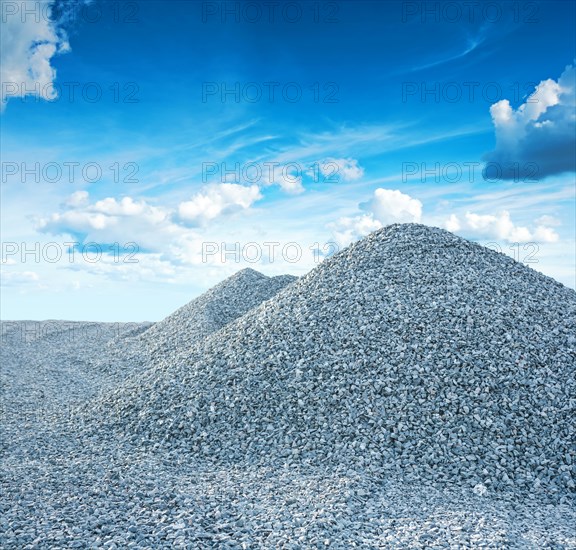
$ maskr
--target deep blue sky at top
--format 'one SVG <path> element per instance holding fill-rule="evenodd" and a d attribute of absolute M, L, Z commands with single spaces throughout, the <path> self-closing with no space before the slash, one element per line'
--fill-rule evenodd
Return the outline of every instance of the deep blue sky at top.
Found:
<path fill-rule="evenodd" d="M 268 10 L 262 3 L 183 1 L 169 2 L 100 2 L 86 9 L 68 26 L 73 54 L 56 57 L 54 63 L 61 82 L 100 82 L 102 86 L 134 81 L 138 86 L 139 106 L 114 103 L 111 90 L 97 105 L 74 103 L 73 108 L 65 102 L 28 108 L 12 107 L 19 112 L 3 121 L 10 127 L 18 125 L 24 132 L 27 124 L 53 129 L 53 122 L 66 112 L 73 113 L 76 127 L 79 123 L 120 126 L 126 132 L 167 141 L 180 130 L 208 127 L 211 116 L 238 116 L 238 106 L 229 100 L 223 105 L 215 94 L 202 104 L 202 83 L 207 82 L 299 83 L 303 91 L 302 102 L 242 103 L 243 117 L 262 117 L 261 125 L 288 132 L 296 125 L 313 130 L 324 130 L 327 120 L 358 124 L 402 122 L 418 119 L 419 123 L 440 129 L 452 126 L 455 116 L 472 123 L 485 118 L 490 101 L 477 101 L 483 91 L 489 99 L 509 98 L 515 108 L 530 90 L 529 84 L 560 73 L 575 50 L 573 27 L 575 19 L 575 2 L 491 2 L 486 12 L 479 1 L 466 8 L 462 3 L 410 2 L 299 2 L 303 13 L 287 8 L 286 15 L 299 20 L 291 24 L 282 16 L 285 5 L 279 3 L 271 23 Z M 422 82 L 431 87 L 456 81 L 465 95 L 464 82 L 477 82 L 475 101 L 435 102 L 433 93 L 419 102 Z M 314 92 L 308 87 L 319 82 L 321 99 L 335 88 L 322 90 L 323 85 L 332 81 L 338 86 L 337 103 L 314 103 Z M 408 81 L 420 86 L 417 92 L 403 98 L 402 90 Z M 245 17 L 258 18 L 258 9 L 262 14 L 257 22 L 246 22 Z M 235 18 L 236 5 L 240 5 L 240 22 Z M 463 57 L 463 53 L 476 43 L 478 47 Z M 492 87 L 489 82 L 497 82 L 502 91 Z M 442 88 L 448 94 L 455 89 Z"/>

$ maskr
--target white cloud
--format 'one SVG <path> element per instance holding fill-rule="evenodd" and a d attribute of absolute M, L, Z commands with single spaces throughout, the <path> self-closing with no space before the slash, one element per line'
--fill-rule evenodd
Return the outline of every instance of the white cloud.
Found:
<path fill-rule="evenodd" d="M 451 232 L 456 232 L 460 230 L 461 226 L 460 222 L 458 218 L 455 214 L 451 214 L 447 221 L 446 219 L 445 225 L 445 229 L 446 229 Z"/>
<path fill-rule="evenodd" d="M 40 232 L 55 235 L 71 236 L 71 240 L 81 242 L 118 243 L 122 246 L 127 243 L 134 242 L 140 251 L 149 251 L 165 252 L 167 243 L 174 243 L 190 234 L 191 231 L 172 222 L 173 212 L 166 208 L 151 205 L 142 200 L 137 201 L 130 197 L 125 197 L 119 200 L 110 197 L 90 204 L 88 193 L 83 191 L 74 193 L 63 206 L 63 210 L 38 220 L 37 228 Z"/>
<path fill-rule="evenodd" d="M 396 223 L 419 223 L 422 218 L 423 205 L 420 201 L 397 190 L 377 188 L 370 200 L 359 204 L 359 208 L 366 213 L 359 215 L 341 218 L 327 225 L 335 240 L 340 246 L 344 246 L 384 226 Z M 521 243 L 532 242 L 553 243 L 558 241 L 559 236 L 551 227 L 557 220 L 549 216 L 541 216 L 531 228 L 514 224 L 509 212 L 505 210 L 495 214 L 480 214 L 469 211 L 462 216 L 452 212 L 439 225 L 449 231 L 461 234 L 466 237 L 487 237 L 504 241 Z M 438 223 L 438 219 L 423 222 L 434 226 Z"/>
<path fill-rule="evenodd" d="M 23 285 L 28 285 L 37 283 L 40 279 L 39 275 L 35 272 L 31 271 L 3 271 L 0 278 L 2 286 Z"/>
<path fill-rule="evenodd" d="M 167 210 L 147 204 L 145 201 L 135 201 L 130 197 L 125 197 L 118 201 L 114 198 L 106 198 L 89 205 L 87 192 L 76 192 L 68 198 L 65 204 L 71 208 L 62 213 L 55 213 L 46 218 L 41 219 L 38 224 L 38 229 L 43 232 L 56 234 L 65 233 L 87 233 L 92 235 L 96 232 L 100 232 L 102 238 L 106 233 L 112 239 L 105 242 L 113 242 L 122 235 L 126 227 L 126 222 L 128 218 L 134 234 L 149 227 L 170 226 L 170 214 Z"/>
<path fill-rule="evenodd" d="M 487 179 L 500 179 L 528 181 L 534 181 L 550 175 L 576 170 L 576 157 L 574 153 L 576 146 L 576 71 L 574 66 L 568 65 L 557 82 L 551 78 L 540 82 L 536 89 L 518 109 L 514 110 L 508 100 L 504 99 L 492 105 L 490 109 L 496 135 L 496 149 L 485 156 L 485 160 L 493 165 L 487 165 L 484 174 Z"/>
<path fill-rule="evenodd" d="M 178 207 L 178 215 L 181 220 L 187 223 L 195 225 L 201 225 L 222 215 L 242 210 L 248 209 L 253 203 L 262 198 L 258 186 L 254 185 L 249 187 L 237 184 L 227 183 L 221 184 L 210 184 L 197 194 L 189 201 L 182 202 Z"/>
<path fill-rule="evenodd" d="M 130 197 L 123 197 L 119 202 L 114 198 L 108 197 L 95 203 L 92 208 L 93 211 L 108 216 L 141 216 L 148 217 L 155 221 L 160 221 L 165 219 L 165 213 L 162 209 L 148 205 L 145 201 L 135 201 Z M 85 199 L 88 199 L 86 194 Z"/>
<path fill-rule="evenodd" d="M 91 203 L 87 191 L 80 191 L 71 195 L 62 206 L 62 210 L 37 221 L 37 229 L 43 233 L 64 236 L 63 242 L 77 242 L 81 244 L 92 242 L 103 245 L 102 251 L 111 256 L 114 251 L 107 246 L 118 242 L 125 256 L 136 250 L 137 257 L 158 255 L 155 269 L 162 270 L 163 262 L 171 262 L 175 265 L 202 263 L 202 243 L 206 240 L 199 229 L 191 229 L 190 225 L 203 225 L 207 222 L 240 210 L 246 211 L 260 196 L 258 186 L 247 187 L 234 184 L 208 185 L 190 201 L 183 202 L 175 209 L 152 205 L 145 201 L 127 197 L 119 199 L 108 197 Z M 125 269 L 130 270 L 134 266 L 128 265 Z M 95 271 L 96 267 L 86 266 Z M 122 271 L 116 268 L 115 273 Z"/>
<path fill-rule="evenodd" d="M 58 28 L 58 24 L 50 20 L 50 12 L 51 4 L 49 0 L 38 0 L 36 1 L 3 2 L 2 10 L 3 16 L 1 24 L 0 55 L 0 71 L 1 91 L 0 109 L 3 110 L 10 97 L 23 97 L 27 95 L 34 95 L 48 100 L 54 98 L 55 91 L 53 85 L 57 73 L 50 63 L 55 54 L 69 51 L 69 45 L 62 30 Z"/>
<path fill-rule="evenodd" d="M 293 195 L 303 193 L 305 190 L 302 184 L 302 169 L 300 164 L 295 163 L 280 165 L 271 165 L 261 171 L 261 175 L 258 182 L 263 186 L 267 186 L 278 185 L 285 193 Z"/>
<path fill-rule="evenodd" d="M 342 248 L 354 241 L 382 227 L 381 223 L 374 219 L 372 215 L 367 214 L 354 217 L 344 217 L 340 218 L 335 222 L 328 224 L 328 228 L 332 233 L 335 242 Z"/>
<path fill-rule="evenodd" d="M 271 183 L 277 185 L 285 192 L 292 195 L 301 193 L 305 190 L 302 184 L 302 176 L 282 170 L 280 174 L 275 174 L 274 179 Z"/>
<path fill-rule="evenodd" d="M 76 191 L 65 201 L 65 205 L 73 207 L 77 207 L 85 205 L 88 203 L 89 193 L 86 191 Z"/>
<path fill-rule="evenodd" d="M 342 158 L 326 157 L 321 160 L 294 162 L 284 162 L 284 155 L 282 162 L 275 160 L 264 162 L 254 169 L 246 169 L 245 183 L 256 183 L 263 187 L 278 185 L 286 194 L 295 195 L 304 193 L 303 176 L 310 178 L 315 182 L 328 183 L 347 182 L 357 180 L 364 175 L 364 169 L 358 165 L 358 160 L 351 158 Z M 230 173 L 231 181 L 239 181 L 237 173 Z"/>
<path fill-rule="evenodd" d="M 538 225 L 551 226 L 552 226 L 556 227 L 561 225 L 561 221 L 558 219 L 552 216 L 548 215 L 544 215 L 539 217 L 539 218 L 535 220 Z"/>
<path fill-rule="evenodd" d="M 487 234 L 496 238 L 511 241 L 525 242 L 531 240 L 531 233 L 526 227 L 516 226 L 513 224 L 507 211 L 503 211 L 496 216 L 492 215 L 481 215 L 469 212 L 465 213 L 465 226 L 481 234 Z"/>
<path fill-rule="evenodd" d="M 533 231 L 527 227 L 515 225 L 512 221 L 508 211 L 502 211 L 496 215 L 486 214 L 478 214 L 471 212 L 467 212 L 462 220 L 453 213 L 443 224 L 445 229 L 454 232 L 461 232 L 466 235 L 473 236 L 488 237 L 510 242 L 546 242 L 550 243 L 558 241 L 558 234 L 552 229 L 543 225 L 538 225 Z"/>
<path fill-rule="evenodd" d="M 245 164 L 235 163 L 233 168 L 227 168 L 225 163 L 221 164 L 220 168 L 210 181 L 206 189 L 228 184 L 253 191 L 256 186 L 262 188 L 278 185 L 285 193 L 293 195 L 305 192 L 303 185 L 303 174 L 308 172 L 304 169 L 304 165 L 296 162 L 282 163 L 275 161 L 267 161 L 265 162 L 249 162 Z"/>
<path fill-rule="evenodd" d="M 146 243 L 146 247 L 152 245 L 164 236 L 168 236 L 172 239 L 190 233 L 184 225 L 202 225 L 221 216 L 249 208 L 261 196 L 257 186 L 247 187 L 235 184 L 208 185 L 190 200 L 180 203 L 176 211 L 168 208 L 152 205 L 143 200 L 136 200 L 131 197 L 120 198 L 108 197 L 90 204 L 88 191 L 78 191 L 69 196 L 63 206 L 64 211 L 55 213 L 39 220 L 37 227 L 42 232 L 56 234 L 88 235 L 97 242 L 118 242 L 130 236 L 130 240 L 138 240 Z"/>
<path fill-rule="evenodd" d="M 422 215 L 422 203 L 418 200 L 411 197 L 397 190 L 379 188 L 375 190 L 373 198 L 368 202 L 360 204 L 360 208 L 372 215 L 374 219 L 385 225 L 397 223 L 419 222 Z"/>
<path fill-rule="evenodd" d="M 536 227 L 536 228 L 533 234 L 534 236 L 534 240 L 538 242 L 545 242 L 550 243 L 557 242 L 559 238 L 558 234 L 557 234 L 552 228 L 540 225 Z"/>
<path fill-rule="evenodd" d="M 367 213 L 358 216 L 341 218 L 327 226 L 331 231 L 336 242 L 341 246 L 345 246 L 357 239 L 386 225 L 397 223 L 419 222 L 422 214 L 422 202 L 396 190 L 378 188 L 370 201 L 359 204 L 359 208 Z"/>

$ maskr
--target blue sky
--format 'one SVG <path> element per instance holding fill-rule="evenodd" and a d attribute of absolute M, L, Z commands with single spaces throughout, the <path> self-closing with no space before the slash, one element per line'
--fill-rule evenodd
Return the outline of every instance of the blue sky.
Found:
<path fill-rule="evenodd" d="M 417 222 L 442 227 L 508 254 L 575 288 L 575 40 L 573 2 L 153 2 L 3 2 L 2 7 L 2 222 L 2 319 L 157 320 L 237 270 L 248 266 L 270 275 L 284 273 L 305 274 L 326 256 L 375 229 L 394 222 Z"/>

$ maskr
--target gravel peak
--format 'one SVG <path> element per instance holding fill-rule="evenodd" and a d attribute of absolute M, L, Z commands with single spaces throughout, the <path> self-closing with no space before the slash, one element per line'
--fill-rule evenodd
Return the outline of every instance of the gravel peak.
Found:
<path fill-rule="evenodd" d="M 0 322 L 0 411 L 2 415 L 0 547 L 5 548 L 301 548 L 575 548 L 576 292 L 504 256 L 438 229 L 404 224 L 386 227 L 327 260 L 299 281 L 289 276 L 267 277 L 252 270 L 240 271 L 157 324 L 142 340 L 137 336 L 148 324 L 42 322 L 36 329 L 27 322 Z M 126 365 L 125 380 L 110 378 L 89 363 L 91 357 L 107 356 L 116 371 Z M 112 348 L 106 345 L 118 331 L 123 335 Z M 124 346 L 134 342 L 135 356 Z"/>

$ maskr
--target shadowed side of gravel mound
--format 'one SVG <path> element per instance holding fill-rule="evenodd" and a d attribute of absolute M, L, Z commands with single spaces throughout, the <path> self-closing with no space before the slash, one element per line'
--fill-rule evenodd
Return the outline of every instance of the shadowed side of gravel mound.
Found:
<path fill-rule="evenodd" d="M 469 487 L 479 491 L 533 493 L 555 500 L 574 494 L 575 450 L 576 292 L 511 259 L 439 229 L 412 224 L 387 226 L 338 254 L 266 302 L 212 335 L 190 353 L 187 361 L 167 362 L 132 380 L 92 405 L 87 412 L 88 427 L 103 433 L 110 428 L 138 445 L 147 440 L 167 448 L 180 448 L 209 461 L 260 464 L 310 464 L 329 467 L 351 466 L 375 475 L 398 475 L 409 481 Z"/>

